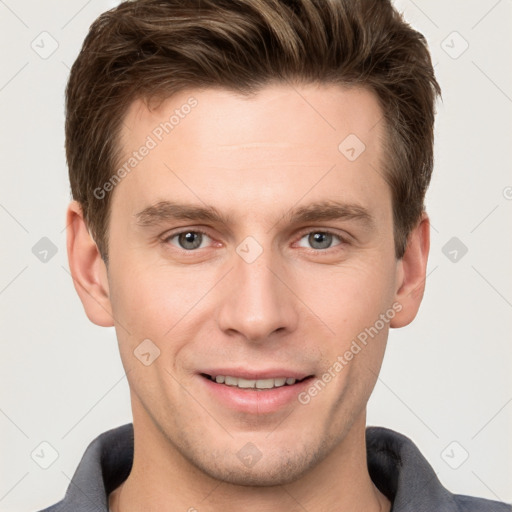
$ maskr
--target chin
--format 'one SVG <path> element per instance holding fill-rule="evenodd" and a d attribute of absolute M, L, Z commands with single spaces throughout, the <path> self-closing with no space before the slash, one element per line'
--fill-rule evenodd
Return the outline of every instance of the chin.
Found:
<path fill-rule="evenodd" d="M 210 468 L 203 468 L 203 470 L 213 478 L 233 485 L 244 486 L 269 487 L 285 485 L 293 482 L 297 480 L 307 472 L 310 465 L 288 460 L 278 466 L 274 465 L 272 468 L 264 466 L 249 468 L 241 467 L 241 465 L 227 465 L 222 467 Z"/>
<path fill-rule="evenodd" d="M 303 447 L 296 447 L 292 452 L 274 449 L 268 454 L 258 451 L 252 443 L 247 443 L 232 456 L 225 453 L 212 453 L 207 460 L 203 457 L 189 459 L 189 461 L 201 471 L 213 479 L 234 485 L 245 486 L 270 487 L 288 484 L 298 480 L 322 459 L 323 455 L 320 449 L 313 453 Z"/>

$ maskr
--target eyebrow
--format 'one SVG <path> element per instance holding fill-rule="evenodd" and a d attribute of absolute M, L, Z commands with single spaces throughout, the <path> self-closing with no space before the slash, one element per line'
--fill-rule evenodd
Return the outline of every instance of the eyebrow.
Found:
<path fill-rule="evenodd" d="M 178 220 L 191 220 L 229 225 L 235 219 L 233 215 L 220 213 L 214 206 L 203 206 L 176 202 L 166 200 L 150 205 L 134 215 L 137 225 L 144 227 L 156 226 L 166 222 Z M 308 205 L 294 208 L 283 214 L 281 220 L 296 223 L 336 220 L 356 220 L 369 229 L 374 226 L 374 218 L 367 209 L 360 205 L 331 200 L 312 203 Z"/>

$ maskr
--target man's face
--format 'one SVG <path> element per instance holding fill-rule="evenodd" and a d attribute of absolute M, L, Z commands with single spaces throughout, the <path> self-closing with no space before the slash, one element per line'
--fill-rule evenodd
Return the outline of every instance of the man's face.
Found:
<path fill-rule="evenodd" d="M 109 228 L 109 294 L 122 358 L 130 385 L 136 435 L 144 436 L 216 478 L 240 484 L 274 485 L 294 480 L 327 456 L 331 456 L 354 425 L 364 425 L 366 403 L 374 386 L 383 356 L 397 287 L 400 262 L 395 259 L 391 193 L 383 178 L 382 113 L 375 96 L 366 90 L 319 86 L 268 86 L 249 99 L 221 89 L 181 92 L 150 112 L 141 101 L 134 102 L 127 113 L 122 133 L 123 154 L 120 166 L 137 150 L 140 160 L 114 189 Z M 221 217 L 167 215 L 180 209 L 148 208 L 167 201 L 189 208 L 212 209 Z M 221 384 L 210 379 L 218 376 L 236 377 Z M 172 129 L 161 129 L 173 113 Z M 143 158 L 138 151 L 143 144 L 150 148 Z M 243 389 L 237 386 L 275 387 L 271 389 Z M 283 378 L 298 379 L 296 383 L 283 385 Z"/>

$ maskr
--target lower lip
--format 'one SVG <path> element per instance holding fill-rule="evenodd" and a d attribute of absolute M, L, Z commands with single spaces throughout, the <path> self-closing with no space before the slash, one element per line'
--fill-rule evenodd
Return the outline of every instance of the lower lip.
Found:
<path fill-rule="evenodd" d="M 309 377 L 300 382 L 275 388 L 262 390 L 250 389 L 242 389 L 235 386 L 230 386 L 218 383 L 200 375 L 198 376 L 206 387 L 208 393 L 227 408 L 241 412 L 253 414 L 268 414 L 276 412 L 285 406 L 295 402 L 299 405 L 298 394 L 308 386 L 313 377 Z"/>

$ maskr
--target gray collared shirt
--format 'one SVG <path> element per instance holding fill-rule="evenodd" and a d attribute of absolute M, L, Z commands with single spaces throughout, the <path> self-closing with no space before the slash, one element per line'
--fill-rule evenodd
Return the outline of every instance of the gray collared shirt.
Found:
<path fill-rule="evenodd" d="M 413 442 L 405 436 L 387 428 L 371 426 L 366 428 L 367 456 L 368 466 L 371 479 L 382 493 L 392 502 L 391 512 L 512 512 L 512 506 L 501 502 L 461 495 L 452 494 L 441 484 L 432 468 Z M 76 470 L 63 500 L 40 512 L 108 512 L 108 495 L 129 476 L 133 460 L 133 427 L 131 423 L 105 432 L 92 441 L 85 452 Z"/>

